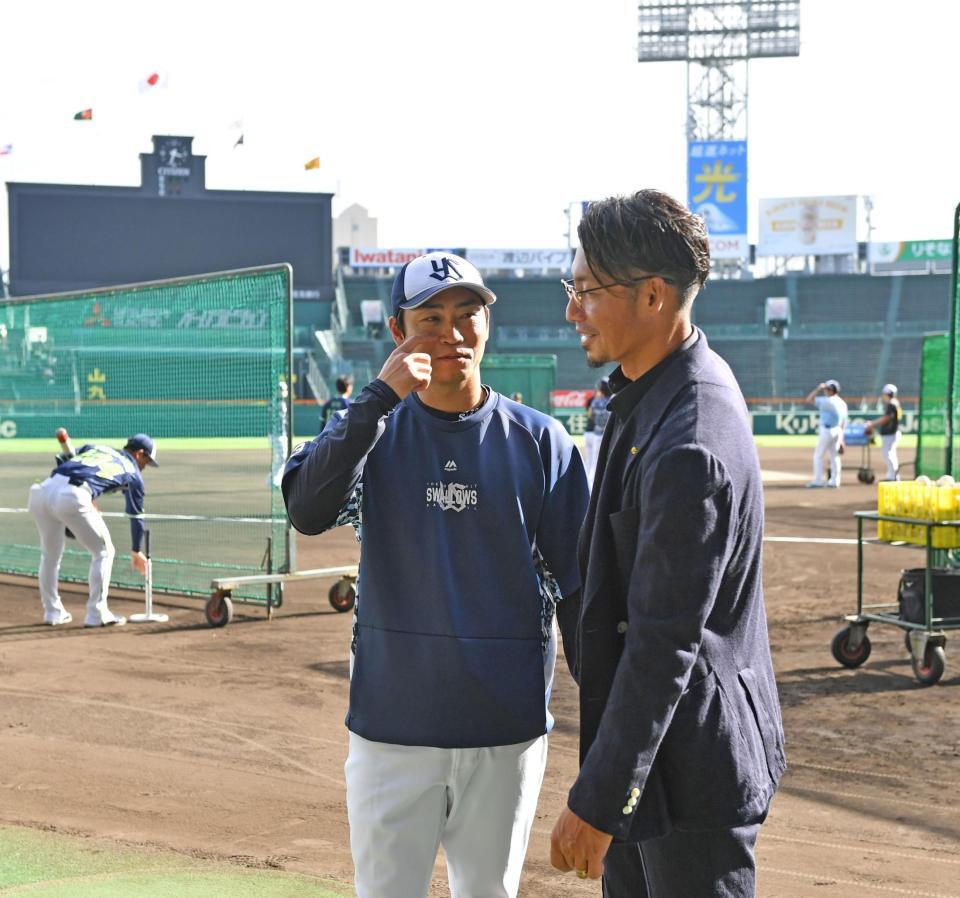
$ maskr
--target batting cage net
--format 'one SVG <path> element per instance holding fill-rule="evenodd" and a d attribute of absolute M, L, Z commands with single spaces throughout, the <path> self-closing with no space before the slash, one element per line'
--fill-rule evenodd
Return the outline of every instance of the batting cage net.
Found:
<path fill-rule="evenodd" d="M 931 334 L 923 339 L 921 371 L 921 384 L 919 404 L 919 422 L 916 465 L 916 472 L 935 479 L 948 471 L 947 432 L 949 334 Z"/>
<path fill-rule="evenodd" d="M 292 275 L 288 264 L 81 292 L 0 300 L 0 557 L 0 571 L 36 575 L 39 562 L 39 536 L 26 510 L 28 488 L 49 475 L 60 447 L 54 433 L 66 427 L 75 452 L 88 443 L 122 448 L 130 434 L 145 432 L 155 439 L 160 467 L 144 470 L 146 524 L 150 531 L 154 589 L 187 594 L 208 594 L 212 577 L 292 568 L 291 541 L 277 477 L 290 450 Z M 118 586 L 143 586 L 129 561 L 131 541 L 122 493 L 103 494 L 96 502 L 108 524 L 117 553 L 111 582 Z M 60 580 L 86 581 L 90 555 L 68 539 Z M 252 587 L 244 595 L 266 597 L 265 588 Z"/>

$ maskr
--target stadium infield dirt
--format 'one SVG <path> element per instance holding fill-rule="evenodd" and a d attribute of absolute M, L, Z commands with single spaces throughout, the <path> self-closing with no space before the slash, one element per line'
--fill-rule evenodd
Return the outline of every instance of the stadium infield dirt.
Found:
<path fill-rule="evenodd" d="M 32 581 L 0 575 L 0 824 L 40 829 L 123 851 L 147 847 L 254 868 L 282 869 L 317 877 L 317 886 L 350 882 L 352 873 L 343 790 L 350 615 L 335 614 L 326 601 L 327 581 L 295 584 L 271 623 L 259 608 L 239 608 L 236 621 L 221 631 L 206 627 L 200 600 L 157 597 L 171 622 L 99 631 L 37 627 L 39 603 Z M 900 630 L 872 625 L 873 654 L 858 671 L 839 668 L 828 647 L 843 615 L 855 607 L 856 547 L 849 543 L 767 542 L 765 554 L 765 585 L 773 653 L 784 711 L 790 766 L 758 844 L 759 896 L 782 898 L 888 895 L 960 898 L 960 692 L 960 641 L 948 642 L 946 675 L 937 687 L 921 688 L 913 677 Z M 842 490 L 805 490 L 810 449 L 761 448 L 766 484 L 767 536 L 849 540 L 856 534 L 852 511 L 875 505 L 875 488 L 860 486 L 852 475 Z M 599 884 L 554 875 L 548 864 L 549 833 L 576 770 L 576 687 L 561 667 L 553 706 L 557 721 L 521 894 L 541 898 L 599 894 Z M 872 600 L 893 600 L 901 568 L 924 564 L 918 550 L 867 546 L 865 583 Z M 358 550 L 351 531 L 344 529 L 298 542 L 299 568 L 352 563 Z M 110 603 L 121 614 L 141 610 L 142 595 L 119 591 Z M 79 620 L 84 597 L 75 586 L 64 588 L 65 602 Z M 448 895 L 442 864 L 438 863 L 432 896 Z"/>

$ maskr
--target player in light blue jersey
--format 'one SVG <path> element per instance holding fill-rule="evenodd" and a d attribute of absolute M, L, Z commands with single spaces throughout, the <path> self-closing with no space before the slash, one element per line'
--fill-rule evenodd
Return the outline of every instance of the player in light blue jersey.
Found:
<path fill-rule="evenodd" d="M 123 491 L 126 502 L 126 512 L 130 518 L 133 568 L 143 575 L 146 571 L 146 557 L 141 551 L 144 528 L 143 522 L 144 484 L 141 472 L 148 465 L 158 466 L 154 440 L 146 434 L 137 434 L 129 438 L 123 450 L 90 444 L 82 446 L 77 454 L 59 464 L 46 480 L 31 487 L 27 506 L 40 533 L 41 551 L 39 586 L 44 612 L 44 623 L 55 626 L 70 623 L 73 616 L 64 608 L 59 592 L 59 570 L 65 543 L 65 527 L 90 552 L 89 593 L 85 621 L 87 627 L 122 626 L 127 619 L 113 614 L 108 607 L 107 596 L 115 551 L 108 528 L 94 501 L 100 494 Z"/>
<path fill-rule="evenodd" d="M 833 488 L 840 488 L 842 466 L 841 457 L 844 450 L 843 441 L 844 430 L 848 422 L 848 406 L 840 396 L 840 385 L 836 380 L 830 379 L 821 383 L 808 394 L 805 401 L 814 403 L 820 413 L 819 438 L 813 461 L 813 480 L 807 484 L 808 488 L 819 488 L 825 486 Z M 829 455 L 830 471 L 829 479 L 824 483 L 824 454 Z"/>

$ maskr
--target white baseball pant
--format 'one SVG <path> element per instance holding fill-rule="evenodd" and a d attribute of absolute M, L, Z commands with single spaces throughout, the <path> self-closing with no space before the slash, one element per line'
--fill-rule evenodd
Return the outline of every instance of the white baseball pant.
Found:
<path fill-rule="evenodd" d="M 355 885 L 358 898 L 426 898 L 439 845 L 443 844 L 452 898 L 515 898 L 547 760 L 547 735 L 521 744 L 469 749 L 449 749 L 388 744 L 370 741 L 349 733 L 349 752 L 345 767 L 351 846 L 355 868 Z"/>
<path fill-rule="evenodd" d="M 897 447 L 900 436 L 900 430 L 892 434 L 881 435 L 882 454 L 886 465 L 886 480 L 898 480 L 899 463 L 897 453 Z"/>
<path fill-rule="evenodd" d="M 585 469 L 589 486 L 592 489 L 598 458 L 599 449 L 602 439 L 602 433 L 598 434 L 594 432 L 586 432 L 584 435 L 584 457 Z"/>
<path fill-rule="evenodd" d="M 827 485 L 839 487 L 841 478 L 841 457 L 839 453 L 839 448 L 842 437 L 842 428 L 838 425 L 833 427 L 825 427 L 821 426 L 813 463 L 813 481 L 821 485 L 824 481 L 824 473 L 823 458 L 825 453 L 829 454 L 831 475 Z"/>
<path fill-rule="evenodd" d="M 92 493 L 86 487 L 71 485 L 66 475 L 54 474 L 41 483 L 30 487 L 28 509 L 35 522 L 40 535 L 41 553 L 39 572 L 39 585 L 45 620 L 49 622 L 59 619 L 65 610 L 58 591 L 59 571 L 65 543 L 65 527 L 69 528 L 79 542 L 92 555 L 89 573 L 89 594 L 85 623 L 93 627 L 115 620 L 106 603 L 115 551 L 109 531 L 103 517 L 93 505 Z"/>

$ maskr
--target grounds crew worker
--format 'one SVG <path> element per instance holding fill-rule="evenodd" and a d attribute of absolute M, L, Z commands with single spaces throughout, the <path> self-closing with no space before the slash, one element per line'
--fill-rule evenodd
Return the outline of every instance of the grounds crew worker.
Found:
<path fill-rule="evenodd" d="M 140 551 L 144 529 L 143 520 L 144 484 L 141 473 L 147 465 L 157 466 L 155 442 L 147 434 L 137 434 L 129 438 L 123 450 L 90 444 L 82 446 L 76 455 L 59 465 L 46 480 L 30 488 L 28 507 L 40 534 L 41 550 L 39 585 L 44 612 L 44 623 L 55 626 L 70 623 L 73 617 L 64 607 L 58 591 L 59 572 L 67 527 L 92 556 L 89 574 L 89 595 L 84 626 L 123 626 L 127 619 L 113 614 L 108 607 L 107 598 L 115 551 L 105 520 L 93 503 L 102 494 L 120 490 L 124 492 L 131 531 L 133 568 L 143 575 L 146 571 L 146 556 Z"/>
<path fill-rule="evenodd" d="M 458 256 L 436 251 L 406 263 L 395 280 L 389 326 L 397 346 L 374 381 L 312 441 L 295 448 L 281 484 L 292 524 L 311 535 L 344 523 L 354 523 L 362 540 L 348 711 L 347 803 L 358 898 L 419 898 L 427 895 L 438 846 L 444 846 L 452 895 L 515 897 L 544 770 L 551 719 L 548 709 L 556 652 L 554 615 L 576 608 L 580 584 L 576 560 L 577 531 L 589 498 L 580 454 L 558 421 L 482 386 L 480 366 L 489 331 L 490 306 L 496 299 L 473 266 Z"/>

